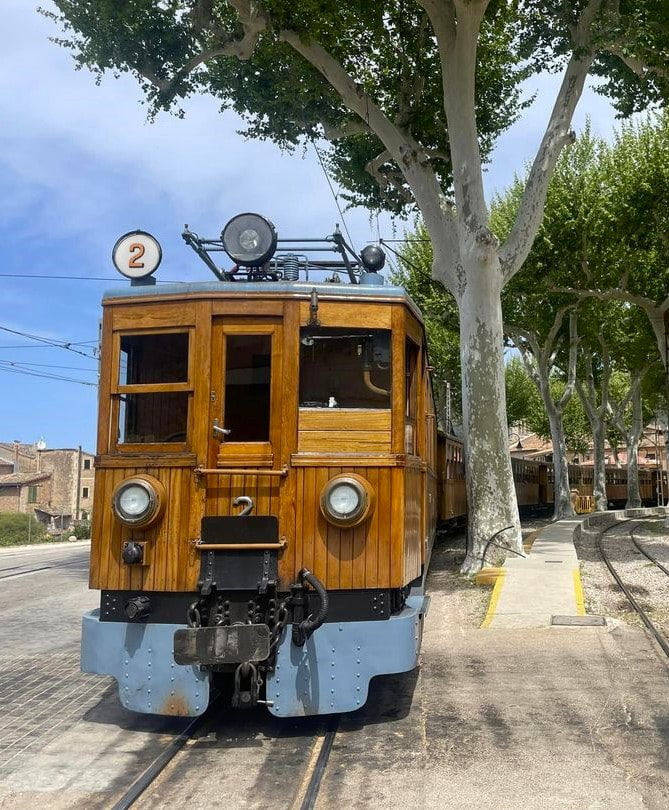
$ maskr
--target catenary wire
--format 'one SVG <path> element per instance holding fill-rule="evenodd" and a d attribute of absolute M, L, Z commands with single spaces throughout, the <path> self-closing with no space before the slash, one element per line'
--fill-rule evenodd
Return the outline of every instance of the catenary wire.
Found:
<path fill-rule="evenodd" d="M 0 330 L 6 332 L 26 338 L 50 346 L 63 348 L 90 359 L 95 359 L 95 354 L 91 355 L 74 348 L 72 343 L 67 341 L 59 341 L 41 336 L 8 328 L 9 327 L 0 326 Z"/>
<path fill-rule="evenodd" d="M 311 143 L 316 153 L 317 157 L 325 176 L 339 213 L 350 244 L 354 243 L 350 233 L 342 210 L 338 198 L 331 181 L 325 165 L 320 152 L 315 142 L 312 137 Z"/>
<path fill-rule="evenodd" d="M 57 381 L 75 383 L 82 385 L 93 387 L 97 387 L 97 383 L 81 380 L 60 375 L 53 375 L 43 372 L 39 372 L 7 367 L 0 363 L 0 372 L 19 374 L 25 376 L 29 376 Z"/>

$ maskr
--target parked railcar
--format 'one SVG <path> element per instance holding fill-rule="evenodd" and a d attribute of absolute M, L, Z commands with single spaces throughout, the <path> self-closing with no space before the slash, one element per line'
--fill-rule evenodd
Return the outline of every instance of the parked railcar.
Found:
<path fill-rule="evenodd" d="M 351 711 L 365 704 L 371 677 L 415 668 L 427 604 L 422 582 L 437 524 L 437 433 L 421 314 L 404 290 L 383 283 L 379 248 L 364 250 L 361 263 L 336 236 L 325 247 L 341 252 L 338 262 L 299 258 L 312 246 L 277 255 L 277 237 L 271 224 L 257 215 L 241 215 L 226 226 L 220 240 L 202 240 L 187 230 L 184 237 L 213 268 L 212 250 L 226 248 L 238 266 L 212 283 L 152 285 L 131 272 L 152 246 L 147 234 L 129 234 L 117 243 L 114 259 L 134 284 L 108 293 L 103 300 L 99 420 L 90 586 L 101 591 L 100 608 L 83 618 L 82 669 L 116 677 L 123 706 L 135 711 L 172 715 L 200 715 L 207 707 L 213 678 L 231 678 L 233 706 L 265 705 L 277 717 Z M 313 281 L 315 267 L 332 273 L 327 280 Z"/>

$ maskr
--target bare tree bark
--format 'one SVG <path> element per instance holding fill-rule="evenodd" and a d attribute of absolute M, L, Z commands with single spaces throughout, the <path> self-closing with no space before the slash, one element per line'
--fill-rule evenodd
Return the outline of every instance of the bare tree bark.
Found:
<path fill-rule="evenodd" d="M 611 373 L 608 348 L 605 341 L 600 339 L 602 347 L 602 366 L 600 390 L 598 399 L 594 377 L 592 352 L 588 350 L 584 351 L 585 381 L 577 380 L 576 387 L 587 416 L 591 429 L 593 440 L 593 493 L 597 511 L 605 511 L 609 508 L 606 492 L 605 454 L 606 433 L 609 410 L 609 382 Z"/>
<path fill-rule="evenodd" d="M 559 332 L 568 308 L 564 307 L 557 312 L 553 324 L 542 347 L 536 334 L 518 327 L 506 324 L 505 329 L 512 337 L 521 354 L 526 370 L 540 393 L 549 421 L 553 451 L 554 487 L 554 520 L 574 517 L 576 513 L 571 502 L 567 452 L 563 421 L 563 413 L 575 390 L 575 381 L 578 341 L 576 312 L 570 312 L 569 333 L 569 349 L 566 388 L 558 401 L 554 400 L 550 384 L 559 338 Z"/>

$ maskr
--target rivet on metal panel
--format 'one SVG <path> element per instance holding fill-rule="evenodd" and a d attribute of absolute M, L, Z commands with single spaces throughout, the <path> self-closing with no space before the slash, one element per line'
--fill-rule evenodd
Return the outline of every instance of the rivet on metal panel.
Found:
<path fill-rule="evenodd" d="M 361 660 L 359 659 L 357 659 L 356 663 L 359 664 L 361 663 Z"/>
<path fill-rule="evenodd" d="M 356 649 L 359 651 L 360 651 L 361 647 L 359 646 L 358 645 Z"/>
<path fill-rule="evenodd" d="M 334 702 L 331 702 L 330 705 L 332 707 L 334 707 Z"/>
<path fill-rule="evenodd" d="M 280 679 L 278 678 L 274 679 L 276 680 L 276 683 L 280 683 Z"/>
<path fill-rule="evenodd" d="M 360 678 L 360 673 L 356 673 L 356 677 L 359 678 Z"/>
<path fill-rule="evenodd" d="M 356 690 L 359 691 L 361 690 L 361 687 L 356 687 Z"/>
<path fill-rule="evenodd" d="M 335 648 L 333 648 L 331 649 L 332 653 L 335 653 Z"/>
<path fill-rule="evenodd" d="M 333 675 L 335 674 L 331 675 L 331 679 L 333 680 L 335 679 L 335 675 Z"/>
<path fill-rule="evenodd" d="M 340 630 L 338 631 L 343 631 L 343 625 L 340 624 L 338 629 Z"/>
<path fill-rule="evenodd" d="M 356 701 L 356 704 L 359 704 L 360 702 L 360 701 L 358 698 Z"/>
<path fill-rule="evenodd" d="M 277 691 L 275 694 L 276 697 L 279 697 L 280 695 L 279 691 L 278 693 Z"/>
<path fill-rule="evenodd" d="M 147 678 L 149 680 L 151 680 L 151 675 L 148 675 Z"/>
<path fill-rule="evenodd" d="M 334 688 L 331 689 L 331 694 L 334 694 L 335 692 Z"/>

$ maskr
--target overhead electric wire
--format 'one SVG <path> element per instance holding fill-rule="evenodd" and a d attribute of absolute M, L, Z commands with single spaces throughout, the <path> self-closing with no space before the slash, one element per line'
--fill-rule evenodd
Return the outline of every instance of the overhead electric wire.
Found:
<path fill-rule="evenodd" d="M 8 273 L 0 273 L 0 277 L 11 278 L 30 279 L 65 280 L 90 281 L 118 282 L 121 280 L 117 277 L 80 276 L 68 275 L 36 274 Z M 180 284 L 189 282 L 173 280 L 160 280 L 156 279 L 156 283 L 161 284 Z"/>
<path fill-rule="evenodd" d="M 57 381 L 74 383 L 97 388 L 97 383 L 81 380 L 60 375 L 54 375 L 43 372 L 32 371 L 24 369 L 15 368 L 3 365 L 2 361 L 0 361 L 0 372 L 12 373 L 21 375 L 53 380 Z"/>
<path fill-rule="evenodd" d="M 352 238 L 345 220 L 344 214 L 339 203 L 337 194 L 334 189 L 325 165 L 319 150 L 315 142 L 312 137 L 311 142 L 315 151 L 333 197 L 342 221 L 342 224 L 347 235 L 350 244 L 353 242 Z"/>
<path fill-rule="evenodd" d="M 65 370 L 71 370 L 80 371 L 86 373 L 98 373 L 98 368 L 85 368 L 78 366 L 66 366 L 53 364 L 39 363 L 33 363 L 21 361 L 15 361 L 1 360 L 0 358 L 0 363 L 6 364 L 14 367 L 21 368 L 28 366 L 28 367 L 51 368 Z"/>
<path fill-rule="evenodd" d="M 41 336 L 12 329 L 2 326 L 0 326 L 0 330 L 6 332 L 20 336 L 50 346 L 63 348 L 88 358 L 89 359 L 96 359 L 95 355 L 85 353 L 77 349 L 73 348 L 74 343 L 66 341 L 59 341 Z"/>

